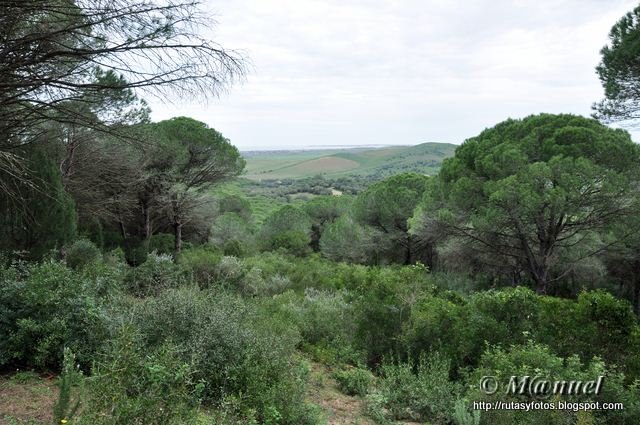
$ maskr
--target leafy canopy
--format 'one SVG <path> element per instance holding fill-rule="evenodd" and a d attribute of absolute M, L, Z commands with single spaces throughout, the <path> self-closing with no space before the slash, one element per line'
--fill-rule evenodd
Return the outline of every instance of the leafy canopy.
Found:
<path fill-rule="evenodd" d="M 605 90 L 605 99 L 594 105 L 597 117 L 607 122 L 631 120 L 640 118 L 640 97 L 638 93 L 640 86 L 640 5 L 620 19 L 612 28 L 609 35 L 610 43 L 601 49 L 602 60 L 596 69 Z"/>
<path fill-rule="evenodd" d="M 476 247 L 478 252 L 488 253 L 494 263 L 503 267 L 510 266 L 513 273 L 526 272 L 541 292 L 547 292 L 550 284 L 573 270 L 580 261 L 607 248 L 598 238 L 598 233 L 635 210 L 637 199 L 638 164 L 640 151 L 626 131 L 609 129 L 596 121 L 576 116 L 543 114 L 519 120 L 508 120 L 468 140 L 457 149 L 454 157 L 444 162 L 437 189 L 425 199 L 415 222 L 423 225 L 444 225 L 451 234 Z M 563 257 L 563 264 L 557 260 L 562 252 L 571 252 L 573 258 Z"/>

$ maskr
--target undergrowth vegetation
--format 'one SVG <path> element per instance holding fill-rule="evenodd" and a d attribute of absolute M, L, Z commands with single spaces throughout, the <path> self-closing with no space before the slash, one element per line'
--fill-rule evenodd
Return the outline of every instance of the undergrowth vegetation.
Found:
<path fill-rule="evenodd" d="M 308 424 L 323 423 L 319 410 L 305 399 L 309 368 L 307 358 L 332 366 L 340 390 L 366 399 L 366 415 L 380 423 L 407 420 L 438 424 L 471 423 L 493 424 L 578 423 L 624 424 L 639 421 L 640 328 L 629 304 L 602 291 L 583 292 L 575 301 L 539 295 L 524 287 L 465 293 L 453 279 L 453 289 L 447 289 L 443 278 L 421 266 L 370 266 L 337 264 L 313 255 L 303 259 L 276 253 L 241 259 L 222 255 L 214 251 L 193 248 L 176 263 L 169 255 L 151 254 L 143 266 L 129 267 L 116 255 L 104 254 L 78 268 L 50 258 L 37 263 L 6 262 L 1 271 L 0 364 L 4 370 L 68 371 L 63 358 L 72 352 L 82 375 L 73 382 L 84 390 L 73 392 L 81 404 L 72 421 L 79 423 L 223 423 Z M 561 412 L 472 411 L 469 401 L 500 400 L 503 395 L 488 396 L 478 390 L 477 381 L 486 374 L 505 381 L 512 374 L 543 375 L 555 379 L 593 379 L 603 374 L 607 384 L 598 401 L 625 402 L 625 411 Z"/>

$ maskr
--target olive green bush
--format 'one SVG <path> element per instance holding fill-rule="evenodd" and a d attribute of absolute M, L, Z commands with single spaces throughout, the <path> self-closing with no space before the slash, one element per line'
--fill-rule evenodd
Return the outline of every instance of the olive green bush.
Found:
<path fill-rule="evenodd" d="M 452 381 L 449 376 L 450 368 L 450 361 L 443 356 L 435 352 L 428 355 L 422 354 L 416 362 L 401 362 L 388 358 L 381 365 L 377 396 L 369 398 L 369 402 L 374 404 L 369 410 L 381 412 L 386 412 L 386 419 L 397 420 L 424 421 L 440 424 L 446 424 L 451 421 L 455 403 L 462 391 L 462 386 Z"/>
<path fill-rule="evenodd" d="M 96 292 L 92 280 L 66 267 L 62 262 L 46 261 L 41 263 L 32 263 L 25 266 L 13 266 L 3 270 L 0 274 L 0 368 L 17 367 L 44 370 L 58 370 L 62 363 L 64 347 L 68 347 L 76 354 L 78 361 L 86 367 L 91 361 L 98 348 L 108 335 L 108 318 L 104 307 Z"/>
<path fill-rule="evenodd" d="M 339 388 L 344 394 L 351 395 L 366 396 L 372 384 L 373 379 L 371 374 L 372 373 L 364 369 L 351 367 L 344 370 L 339 370 L 332 375 L 337 382 Z"/>
<path fill-rule="evenodd" d="M 174 234 L 160 233 L 152 235 L 146 243 L 148 252 L 155 252 L 158 254 L 173 254 L 175 247 L 175 239 Z"/>
<path fill-rule="evenodd" d="M 182 269 L 178 265 L 174 263 L 172 255 L 151 253 L 147 256 L 147 260 L 141 265 L 130 269 L 126 276 L 125 280 L 126 288 L 130 294 L 141 297 L 156 295 L 167 289 L 180 286 L 187 281 Z"/>
<path fill-rule="evenodd" d="M 90 241 L 85 239 L 81 239 L 74 242 L 69 248 L 66 255 L 66 262 L 68 266 L 74 269 L 78 269 L 97 261 L 101 256 L 101 251 Z"/>
<path fill-rule="evenodd" d="M 179 264 L 189 278 L 194 280 L 200 287 L 205 288 L 214 284 L 217 279 L 217 274 L 218 266 L 221 260 L 221 256 L 216 252 L 205 248 L 193 248 L 182 251 L 178 259 Z"/>
<path fill-rule="evenodd" d="M 122 328 L 114 339 L 109 342 L 94 365 L 91 377 L 87 379 L 80 424 L 114 425 L 145 424 L 196 424 L 203 385 L 196 380 L 194 371 L 181 347 L 169 342 L 153 347 L 147 345 L 135 327 L 129 325 Z"/>
<path fill-rule="evenodd" d="M 494 376 L 500 384 L 506 385 L 511 376 L 521 376 L 541 377 L 551 380 L 566 380 L 589 381 L 605 376 L 601 395 L 553 395 L 543 400 L 551 402 L 565 401 L 574 402 L 580 401 L 623 402 L 625 411 L 604 410 L 583 412 L 567 410 L 537 410 L 528 412 L 515 410 L 491 410 L 482 413 L 482 424 L 512 425 L 584 423 L 608 424 L 618 424 L 637 423 L 640 419 L 638 383 L 625 384 L 623 375 L 614 368 L 608 368 L 598 356 L 584 364 L 576 354 L 565 358 L 554 354 L 549 347 L 531 341 L 521 345 L 514 345 L 507 348 L 491 347 L 483 355 L 479 365 L 470 375 L 468 380 L 472 389 L 468 395 L 469 399 L 487 401 L 512 401 L 527 402 L 538 400 L 528 394 L 506 395 L 503 390 L 489 396 L 480 391 L 477 384 L 482 376 Z"/>
<path fill-rule="evenodd" d="M 259 299 L 259 305 L 264 314 L 295 326 L 300 335 L 299 348 L 317 361 L 338 366 L 344 364 L 359 365 L 364 363 L 364 354 L 356 348 L 355 329 L 355 319 L 353 306 L 343 293 L 339 292 L 322 291 L 309 287 L 302 295 L 290 289 L 281 294 L 266 298 Z"/>
<path fill-rule="evenodd" d="M 314 415 L 306 406 L 304 395 L 307 370 L 296 358 L 297 332 L 290 325 L 259 314 L 258 310 L 237 296 L 222 292 L 204 291 L 192 287 L 166 291 L 155 298 L 148 298 L 135 306 L 134 315 L 147 347 L 157 347 L 169 340 L 181 349 L 183 359 L 188 359 L 193 371 L 193 379 L 202 383 L 202 401 L 215 406 L 232 396 L 242 401 L 242 411 L 255 410 L 255 418 L 262 423 L 302 424 L 315 422 Z"/>

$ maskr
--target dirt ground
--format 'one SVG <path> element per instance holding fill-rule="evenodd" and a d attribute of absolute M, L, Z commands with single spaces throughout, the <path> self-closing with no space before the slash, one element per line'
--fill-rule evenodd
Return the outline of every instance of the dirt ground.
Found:
<path fill-rule="evenodd" d="M 374 425 L 372 421 L 364 416 L 364 402 L 361 398 L 349 396 L 339 392 L 337 382 L 332 378 L 330 369 L 320 363 L 312 362 L 311 369 L 308 401 L 321 407 L 327 420 L 327 425 Z"/>
<path fill-rule="evenodd" d="M 0 425 L 13 425 L 20 424 L 31 425 L 50 424 L 52 420 L 52 410 L 57 397 L 57 389 L 54 377 L 42 377 L 31 374 L 18 374 L 10 377 L 4 376 L 0 377 Z"/>

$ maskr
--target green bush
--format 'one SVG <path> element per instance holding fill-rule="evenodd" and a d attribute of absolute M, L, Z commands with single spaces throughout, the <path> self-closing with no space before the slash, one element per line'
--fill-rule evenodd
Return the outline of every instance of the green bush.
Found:
<path fill-rule="evenodd" d="M 83 391 L 77 389 L 83 382 L 82 375 L 77 369 L 75 356 L 70 349 L 65 348 L 64 353 L 63 366 L 59 377 L 58 388 L 59 388 L 58 397 L 53 409 L 54 423 L 57 424 L 65 423 L 73 418 L 77 412 L 81 402 L 79 394 Z"/>
<path fill-rule="evenodd" d="M 110 264 L 119 264 L 124 265 L 126 262 L 126 256 L 124 251 L 121 247 L 117 247 L 105 253 L 103 257 L 104 261 Z"/>
<path fill-rule="evenodd" d="M 106 261 L 95 262 L 85 267 L 77 273 L 87 280 L 92 290 L 98 297 L 105 298 L 121 295 L 124 289 L 124 281 L 128 271 L 128 266 L 121 262 L 115 262 L 108 256 L 106 256 Z"/>
<path fill-rule="evenodd" d="M 359 286 L 353 291 L 358 294 L 355 303 L 355 307 L 357 330 L 357 342 L 360 348 L 367 353 L 367 361 L 370 366 L 377 366 L 385 355 L 402 353 L 407 351 L 400 337 L 413 311 L 423 298 L 435 290 L 425 269 L 421 266 L 411 266 L 407 267 L 373 267 L 367 269 L 366 278 L 359 282 Z"/>
<path fill-rule="evenodd" d="M 125 326 L 114 340 L 109 343 L 101 357 L 92 370 L 92 377 L 87 381 L 86 396 L 79 423 L 84 424 L 108 425 L 151 424 L 196 424 L 201 391 L 204 385 L 194 380 L 195 375 L 181 348 L 168 342 L 153 348 L 145 345 L 142 338 L 133 327 Z"/>
<path fill-rule="evenodd" d="M 351 395 L 366 396 L 371 385 L 372 381 L 372 376 L 369 371 L 359 368 L 349 368 L 349 369 L 338 371 L 333 375 L 337 382 L 340 390 L 347 395 Z"/>
<path fill-rule="evenodd" d="M 314 422 L 313 414 L 307 407 L 304 400 L 307 369 L 296 357 L 297 333 L 289 324 L 261 314 L 251 306 L 244 303 L 241 298 L 229 294 L 198 290 L 196 287 L 165 291 L 156 298 L 148 298 L 137 305 L 133 313 L 149 347 L 156 347 L 169 340 L 181 348 L 184 358 L 189 360 L 194 372 L 193 379 L 204 384 L 202 395 L 205 402 L 214 406 L 234 396 L 241 400 L 244 409 L 255 409 L 256 420 L 265 423 L 302 424 Z"/>
<path fill-rule="evenodd" d="M 120 243 L 124 250 L 126 260 L 130 265 L 135 266 L 139 266 L 143 264 L 147 259 L 148 251 L 148 247 L 146 243 L 142 240 L 135 237 L 130 237 L 125 239 Z"/>
<path fill-rule="evenodd" d="M 268 314 L 281 320 L 294 324 L 302 336 L 301 347 L 304 351 L 312 355 L 315 360 L 331 364 L 341 364 L 346 363 L 356 365 L 364 362 L 363 353 L 358 351 L 355 346 L 355 328 L 353 306 L 342 292 L 319 291 L 313 288 L 308 288 L 303 295 L 290 290 L 262 302 L 262 306 Z"/>
<path fill-rule="evenodd" d="M 273 236 L 264 246 L 264 249 L 271 250 L 280 250 L 293 255 L 304 256 L 311 252 L 309 236 L 306 232 L 293 230 L 289 231 L 285 231 Z"/>
<path fill-rule="evenodd" d="M 455 402 L 459 397 L 462 388 L 459 384 L 452 382 L 449 377 L 450 361 L 437 353 L 432 353 L 428 355 L 421 355 L 417 363 L 386 361 L 382 364 L 380 371 L 379 389 L 380 395 L 378 399 L 389 413 L 392 419 L 429 421 L 440 424 L 448 424 L 452 419 Z"/>
<path fill-rule="evenodd" d="M 155 252 L 158 254 L 173 254 L 175 247 L 175 236 L 172 234 L 160 233 L 151 236 L 147 243 L 147 248 L 148 252 Z"/>
<path fill-rule="evenodd" d="M 229 287 L 237 287 L 241 286 L 242 280 L 248 271 L 247 268 L 242 260 L 231 256 L 224 256 L 218 264 L 215 271 L 217 280 L 223 285 Z"/>
<path fill-rule="evenodd" d="M 457 425 L 480 425 L 481 411 L 477 410 L 470 409 L 468 401 L 460 399 L 455 402 L 453 417 L 453 422 Z"/>
<path fill-rule="evenodd" d="M 289 254 L 272 252 L 265 252 L 260 255 L 243 259 L 244 264 L 251 267 L 256 267 L 261 270 L 263 278 L 268 279 L 273 276 L 280 275 L 287 278 L 291 283 L 289 288 L 302 292 L 309 287 L 320 289 L 338 289 L 366 287 L 369 281 L 370 269 L 364 266 L 341 263 L 335 263 L 327 260 L 316 254 L 301 258 Z"/>
<path fill-rule="evenodd" d="M 66 262 L 68 266 L 74 269 L 79 269 L 87 265 L 97 261 L 101 258 L 101 252 L 90 240 L 82 239 L 74 242 L 67 251 L 66 258 Z"/>
<path fill-rule="evenodd" d="M 308 288 L 305 292 L 303 301 L 298 310 L 300 321 L 301 334 L 306 342 L 313 344 L 327 343 L 341 337 L 344 341 L 351 339 L 349 333 L 350 329 L 345 326 L 351 322 L 351 306 L 344 298 L 343 294 L 315 290 L 314 288 Z"/>
<path fill-rule="evenodd" d="M 234 239 L 226 241 L 223 245 L 223 252 L 225 256 L 242 257 L 245 253 L 245 249 L 240 241 Z"/>
<path fill-rule="evenodd" d="M 79 362 L 84 365 L 90 363 L 98 347 L 107 336 L 107 326 L 108 320 L 101 302 L 96 295 L 94 286 L 91 280 L 68 268 L 61 262 L 30 263 L 23 269 L 16 267 L 4 270 L 0 279 L 0 367 L 14 367 L 59 370 L 63 356 L 63 347 L 68 347 L 76 354 Z"/>
<path fill-rule="evenodd" d="M 609 364 L 616 364 L 632 380 L 640 378 L 640 328 L 636 317 L 627 301 L 618 299 L 604 291 L 581 292 L 577 301 L 560 299 L 553 297 L 539 297 L 540 309 L 540 317 L 533 333 L 535 340 L 552 348 L 555 352 L 565 358 L 577 353 L 583 362 L 589 362 L 593 356 L 600 356 Z"/>
<path fill-rule="evenodd" d="M 221 260 L 221 256 L 217 253 L 204 248 L 191 248 L 193 249 L 184 250 L 179 257 L 178 262 L 188 276 L 190 276 L 197 282 L 200 287 L 205 288 L 213 285 L 217 278 L 217 274 L 218 266 Z"/>
<path fill-rule="evenodd" d="M 546 378 L 551 381 L 562 380 L 590 381 L 604 375 L 604 381 L 601 394 L 597 395 L 564 396 L 554 396 L 548 401 L 598 401 L 602 403 L 622 402 L 625 409 L 621 411 L 607 410 L 580 412 L 555 410 L 539 410 L 530 412 L 494 410 L 483 413 L 483 423 L 501 425 L 517 425 L 583 423 L 618 425 L 640 423 L 640 381 L 627 383 L 624 375 L 615 368 L 609 367 L 599 358 L 595 357 L 588 362 L 582 362 L 577 354 L 566 357 L 558 356 L 548 346 L 530 341 L 525 344 L 512 346 L 508 348 L 492 347 L 484 353 L 477 369 L 470 374 L 468 399 L 494 401 L 531 401 L 536 399 L 526 395 L 507 395 L 502 391 L 489 395 L 482 393 L 478 388 L 477 384 L 482 376 L 494 376 L 500 384 L 506 385 L 511 376 L 537 376 Z"/>
<path fill-rule="evenodd" d="M 159 255 L 151 252 L 143 264 L 137 267 L 131 268 L 128 272 L 125 281 L 127 289 L 130 293 L 136 296 L 145 296 L 156 295 L 164 290 L 177 287 L 185 283 L 185 277 L 181 268 L 174 262 L 172 257 L 168 255 Z"/>
<path fill-rule="evenodd" d="M 262 276 L 262 271 L 256 267 L 252 267 L 247 271 L 243 273 L 240 279 L 235 282 L 235 289 L 239 291 L 242 294 L 248 296 L 269 295 L 272 289 L 273 289 L 275 294 L 278 290 L 278 287 L 271 288 Z M 242 267 L 246 270 L 244 263 Z"/>
<path fill-rule="evenodd" d="M 311 249 L 309 245 L 311 241 L 310 237 L 311 229 L 311 219 L 304 211 L 292 205 L 286 205 L 272 212 L 264 221 L 260 229 L 259 234 L 260 248 L 265 251 L 280 250 L 287 253 L 298 256 L 303 256 L 310 253 Z"/>

